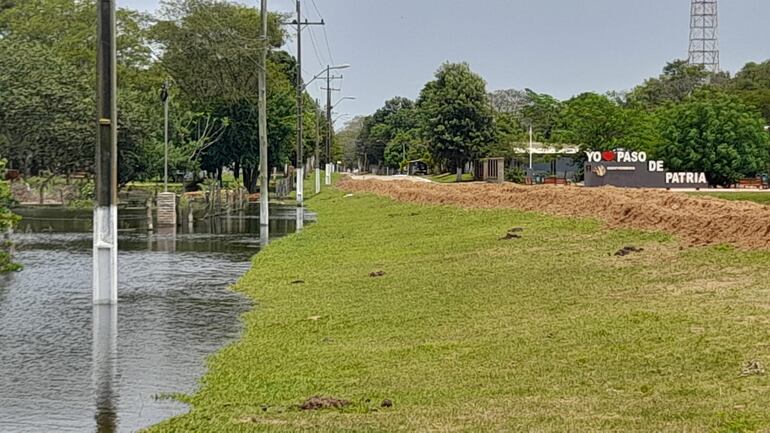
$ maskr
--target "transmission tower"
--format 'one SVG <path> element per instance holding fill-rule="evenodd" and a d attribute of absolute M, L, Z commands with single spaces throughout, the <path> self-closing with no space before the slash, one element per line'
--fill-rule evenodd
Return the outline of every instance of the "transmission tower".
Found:
<path fill-rule="evenodd" d="M 717 0 L 691 0 L 690 40 L 689 49 L 689 63 L 692 65 L 698 65 L 703 66 L 705 70 L 714 73 L 719 72 L 720 66 L 720 58 L 718 38 L 718 4 Z"/>

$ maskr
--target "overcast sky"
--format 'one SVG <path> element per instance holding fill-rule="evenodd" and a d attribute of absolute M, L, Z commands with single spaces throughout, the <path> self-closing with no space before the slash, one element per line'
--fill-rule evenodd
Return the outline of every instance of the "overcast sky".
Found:
<path fill-rule="evenodd" d="M 344 72 L 343 95 L 359 99 L 342 103 L 337 111 L 353 115 L 371 113 L 393 96 L 415 97 L 443 61 L 466 61 L 487 80 L 489 89 L 528 88 L 564 99 L 585 91 L 627 90 L 651 76 L 658 75 L 667 61 L 687 57 L 690 0 L 302 0 L 306 17 L 313 21 L 320 18 L 313 1 L 327 23 L 326 29 L 331 56 L 322 29 L 310 28 L 318 50 L 313 47 L 310 33 L 306 32 L 303 41 L 305 80 L 309 79 L 329 63 L 348 63 L 353 66 Z M 734 72 L 748 62 L 770 59 L 770 0 L 729 0 L 720 4 L 720 37 L 722 69 Z M 153 11 L 158 7 L 159 0 L 118 0 L 118 6 Z M 270 10 L 289 11 L 294 10 L 294 0 L 269 0 Z M 316 85 L 310 89 L 317 96 L 322 96 Z M 258 5 L 259 0 L 247 0 L 245 4 Z M 290 43 L 287 47 L 293 54 L 297 49 Z"/>

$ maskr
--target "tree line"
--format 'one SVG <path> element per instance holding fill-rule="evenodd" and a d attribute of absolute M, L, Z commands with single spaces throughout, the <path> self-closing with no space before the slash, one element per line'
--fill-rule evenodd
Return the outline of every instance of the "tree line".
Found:
<path fill-rule="evenodd" d="M 464 164 L 483 157 L 517 158 L 514 148 L 526 148 L 530 127 L 536 141 L 557 146 L 572 145 L 584 150 L 607 150 L 622 149 L 645 152 L 666 162 L 671 170 L 705 172 L 711 185 L 731 186 L 742 178 L 767 173 L 770 154 L 766 125 L 770 125 L 770 61 L 748 64 L 734 76 L 727 73 L 712 74 L 683 60 L 676 60 L 666 65 L 661 75 L 647 80 L 628 92 L 584 93 L 565 101 L 529 90 L 501 90 L 489 93 L 482 77 L 472 71 L 468 64 L 443 64 L 414 101 L 403 97 L 392 98 L 372 115 L 354 119 L 340 135 L 346 161 L 351 164 L 384 166 L 396 169 L 404 167 L 406 161 L 421 159 L 441 170 L 460 172 Z M 577 158 L 585 158 L 581 151 Z"/>
<path fill-rule="evenodd" d="M 268 123 L 270 167 L 296 163 L 296 59 L 281 48 L 288 37 L 281 23 L 288 17 L 270 12 L 269 41 L 261 41 L 259 34 L 259 10 L 235 2 L 211 0 L 164 0 L 157 16 L 128 9 L 117 10 L 119 154 L 119 182 L 156 179 L 163 175 L 163 110 L 159 92 L 166 81 L 170 82 L 170 173 L 196 173 L 202 170 L 219 180 L 226 168 L 232 170 L 249 191 L 255 192 L 259 162 L 257 89 L 258 68 L 268 69 Z M 95 124 L 96 0 L 8 0 L 0 2 L 0 154 L 12 168 L 27 176 L 62 175 L 93 171 Z M 311 155 L 316 141 L 316 121 L 322 125 L 321 138 L 328 126 L 321 107 L 305 93 L 305 154 Z M 258 54 L 264 42 L 271 46 L 267 65 L 260 65 Z"/>

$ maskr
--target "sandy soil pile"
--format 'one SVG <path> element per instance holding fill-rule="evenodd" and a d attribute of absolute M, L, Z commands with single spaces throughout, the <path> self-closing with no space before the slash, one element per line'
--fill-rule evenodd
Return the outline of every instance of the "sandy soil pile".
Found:
<path fill-rule="evenodd" d="M 344 179 L 340 184 L 341 189 L 352 192 L 369 192 L 402 201 L 419 203 L 457 205 L 470 208 L 509 208 L 530 211 L 538 211 L 560 216 L 597 218 L 613 227 L 619 227 L 665 231 L 676 235 L 683 241 L 692 245 L 729 244 L 745 248 L 770 249 L 770 207 L 748 202 L 735 202 L 706 197 L 694 197 L 679 193 L 655 190 L 637 190 L 610 188 L 588 188 L 545 186 L 527 187 L 510 184 L 500 185 L 475 183 L 471 184 L 422 184 L 405 181 L 395 182 Z"/>

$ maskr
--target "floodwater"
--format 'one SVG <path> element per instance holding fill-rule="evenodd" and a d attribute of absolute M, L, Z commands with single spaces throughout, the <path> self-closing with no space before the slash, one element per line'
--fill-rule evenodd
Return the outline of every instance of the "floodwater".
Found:
<path fill-rule="evenodd" d="M 178 233 L 148 234 L 144 210 L 120 212 L 119 306 L 91 306 L 91 212 L 52 208 L 18 209 L 24 217 L 13 238 L 16 244 L 16 261 L 24 265 L 24 271 L 0 278 L 0 432 L 133 432 L 187 411 L 187 406 L 165 396 L 174 393 L 193 393 L 205 368 L 205 359 L 238 336 L 241 329 L 239 316 L 250 307 L 246 299 L 226 289 L 250 267 L 250 258 L 260 249 L 258 207 L 231 217 L 196 223 L 193 227 L 183 226 Z M 294 232 L 306 219 L 293 207 L 271 207 L 271 239 Z"/>

